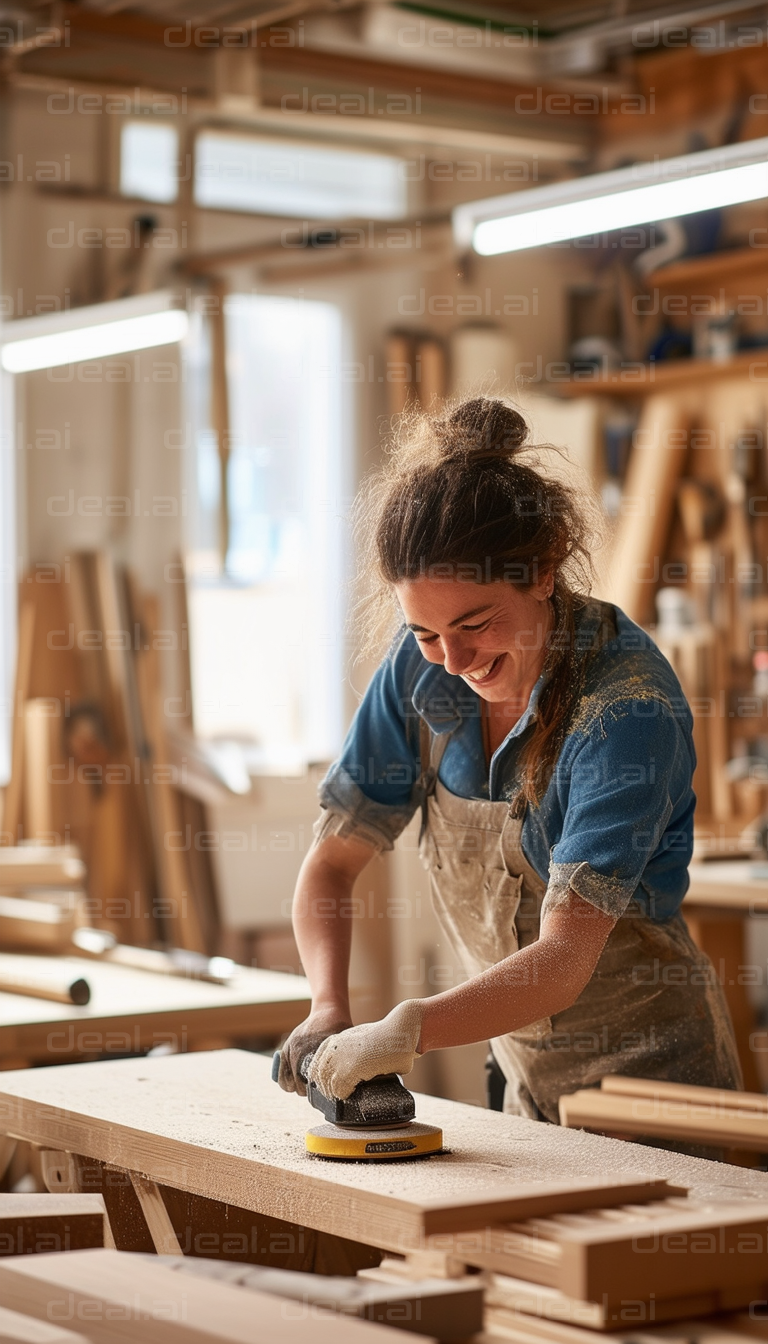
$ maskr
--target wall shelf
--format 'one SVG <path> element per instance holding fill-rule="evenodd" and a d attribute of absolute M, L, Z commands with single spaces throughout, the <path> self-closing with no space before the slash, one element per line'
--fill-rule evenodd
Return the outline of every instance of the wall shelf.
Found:
<path fill-rule="evenodd" d="M 744 378 L 768 384 L 768 346 L 740 352 L 726 361 L 693 358 L 645 363 L 629 363 L 617 370 L 587 374 L 582 377 L 559 380 L 555 377 L 547 380 L 548 391 L 565 398 L 604 395 L 616 397 L 639 398 L 715 379 Z"/>

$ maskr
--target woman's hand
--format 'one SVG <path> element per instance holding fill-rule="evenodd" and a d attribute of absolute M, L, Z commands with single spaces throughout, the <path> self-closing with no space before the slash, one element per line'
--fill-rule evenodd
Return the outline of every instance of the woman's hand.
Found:
<path fill-rule="evenodd" d="M 283 1090 L 297 1093 L 302 1096 L 306 1095 L 306 1083 L 299 1071 L 303 1061 L 314 1054 L 327 1038 L 346 1031 L 351 1025 L 350 1019 L 336 1008 L 324 1008 L 311 1012 L 308 1018 L 294 1029 L 281 1049 L 278 1081 Z"/>
<path fill-rule="evenodd" d="M 423 1004 L 421 1000 L 408 1000 L 399 1004 L 381 1021 L 359 1025 L 327 1038 L 319 1047 L 310 1065 L 309 1078 L 327 1098 L 347 1099 L 360 1081 L 389 1073 L 408 1074 L 412 1069 L 418 1054 L 420 1043 Z"/>

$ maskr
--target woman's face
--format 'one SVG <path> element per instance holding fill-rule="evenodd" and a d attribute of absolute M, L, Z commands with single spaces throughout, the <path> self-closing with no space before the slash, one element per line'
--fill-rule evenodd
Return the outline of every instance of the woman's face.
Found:
<path fill-rule="evenodd" d="M 552 609 L 548 601 L 554 585 L 550 574 L 524 593 L 504 580 L 483 584 L 455 579 L 422 578 L 397 584 L 395 590 L 409 629 L 413 632 L 427 661 L 444 665 L 447 672 L 460 676 L 486 701 L 495 702 L 515 699 L 520 693 L 522 683 L 540 671 L 545 655 L 546 637 L 553 624 Z"/>

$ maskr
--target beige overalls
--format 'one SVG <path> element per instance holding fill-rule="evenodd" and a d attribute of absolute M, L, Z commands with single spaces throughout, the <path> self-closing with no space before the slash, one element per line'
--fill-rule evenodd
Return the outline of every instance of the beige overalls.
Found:
<path fill-rule="evenodd" d="M 616 1073 L 727 1088 L 743 1086 L 728 1008 L 710 961 L 694 946 L 682 917 L 654 923 L 634 900 L 612 930 L 589 984 L 569 1009 L 491 1041 L 493 1053 L 506 1078 L 504 1111 L 557 1123 L 559 1096 L 598 1083 L 603 1075 Z M 426 793 L 419 853 L 429 873 L 433 905 L 438 919 L 468 976 L 475 975 L 537 940 L 546 886 L 527 860 L 520 844 L 526 804 L 521 793 L 510 802 L 467 799 L 450 793 L 436 776 L 450 734 L 433 735 L 422 719 L 422 784 Z"/>

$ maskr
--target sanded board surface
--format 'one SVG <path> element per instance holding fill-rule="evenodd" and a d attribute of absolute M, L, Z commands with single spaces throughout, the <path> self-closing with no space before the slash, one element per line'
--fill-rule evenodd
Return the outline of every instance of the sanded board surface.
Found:
<path fill-rule="evenodd" d="M 104 1246 L 106 1209 L 103 1196 L 96 1194 L 0 1193 L 0 1256 L 36 1254 L 100 1247 Z"/>
<path fill-rule="evenodd" d="M 627 1095 L 595 1089 L 585 1089 L 560 1098 L 559 1109 L 561 1123 L 572 1128 L 581 1127 L 610 1131 L 631 1136 L 659 1137 L 675 1140 L 745 1149 L 749 1151 L 768 1152 L 768 1115 L 752 1109 L 738 1110 L 721 1106 L 707 1106 L 697 1102 L 650 1096 Z"/>
<path fill-rule="evenodd" d="M 82 1064 L 0 1074 L 0 1132 L 140 1172 L 155 1181 L 243 1208 L 390 1250 L 403 1251 L 423 1245 L 427 1235 L 533 1215 L 532 1197 L 556 1198 L 558 1207 L 581 1189 L 581 1207 L 626 1202 L 629 1189 L 642 1191 L 645 1182 L 670 1178 L 677 1186 L 725 1187 L 728 1198 L 768 1196 L 768 1175 L 592 1136 L 436 1098 L 417 1097 L 417 1118 L 442 1127 L 449 1154 L 416 1162 L 377 1164 L 333 1163 L 307 1155 L 304 1145 L 305 1132 L 318 1115 L 303 1098 L 282 1092 L 271 1080 L 271 1060 L 249 1052 L 226 1051 Z"/>
<path fill-rule="evenodd" d="M 226 1284 L 175 1274 L 163 1265 L 141 1257 L 111 1250 L 77 1251 L 64 1256 L 40 1256 L 0 1262 L 0 1299 L 13 1310 L 75 1327 L 81 1321 L 92 1344 L 115 1344 L 116 1340 L 150 1344 L 205 1344 L 223 1340 L 230 1344 L 251 1344 L 261 1340 L 274 1344 L 325 1344 L 402 1344 L 402 1336 L 390 1327 L 299 1310 L 294 1302 L 287 1311 L 287 1300 L 250 1292 Z"/>
<path fill-rule="evenodd" d="M 26 1054 L 52 1062 L 75 1053 L 121 1052 L 169 1043 L 184 1051 L 193 1031 L 239 1035 L 282 1034 L 302 1020 L 308 1010 L 311 995 L 305 978 L 262 969 L 238 968 L 226 986 L 182 977 L 163 976 L 88 958 L 13 955 L 12 962 L 21 977 L 40 979 L 66 971 L 73 979 L 84 978 L 92 989 L 88 1006 L 76 1007 L 0 992 L 0 1053 Z"/>
<path fill-rule="evenodd" d="M 88 1344 L 85 1336 L 74 1331 L 0 1306 L 0 1344 Z"/>

